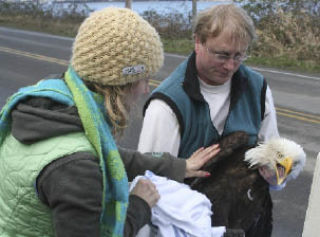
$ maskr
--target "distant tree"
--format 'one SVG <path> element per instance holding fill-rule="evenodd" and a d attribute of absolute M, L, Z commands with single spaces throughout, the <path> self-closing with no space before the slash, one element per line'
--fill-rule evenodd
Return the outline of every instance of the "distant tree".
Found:
<path fill-rule="evenodd" d="M 319 41 L 320 35 L 320 0 L 254 0 L 234 0 L 234 2 L 239 3 L 248 13 L 253 19 L 255 23 L 259 40 L 256 45 L 254 52 L 258 55 L 263 54 L 269 54 L 272 56 L 280 56 L 286 54 L 293 58 L 301 60 L 311 59 L 320 60 L 320 45 Z"/>
<path fill-rule="evenodd" d="M 296 15 L 301 15 L 299 14 L 307 13 L 314 16 L 320 16 L 320 0 L 263 0 L 265 1 L 257 0 L 233 0 L 237 3 L 240 3 L 243 8 L 247 10 L 251 17 L 256 21 L 265 17 L 275 15 L 280 10 L 284 12 L 290 12 Z"/>
<path fill-rule="evenodd" d="M 125 0 L 125 7 L 131 9 L 132 9 L 132 0 Z"/>
<path fill-rule="evenodd" d="M 192 0 L 192 18 L 194 19 L 197 13 L 197 0 Z"/>

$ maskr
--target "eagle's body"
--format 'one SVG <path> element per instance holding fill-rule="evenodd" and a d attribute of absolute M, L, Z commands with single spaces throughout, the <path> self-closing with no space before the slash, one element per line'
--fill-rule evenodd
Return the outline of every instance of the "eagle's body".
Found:
<path fill-rule="evenodd" d="M 231 229 L 242 229 L 245 233 L 245 237 L 267 237 L 271 236 L 272 228 L 272 201 L 269 191 L 269 183 L 260 175 L 258 170 L 259 164 L 255 158 L 256 164 L 248 163 L 248 151 L 255 152 L 261 156 L 259 158 L 264 165 L 269 165 L 270 161 L 266 162 L 266 160 L 272 160 L 273 164 L 278 163 L 276 156 L 273 160 L 269 157 L 270 151 L 262 156 L 261 145 L 255 148 L 247 146 L 248 136 L 245 132 L 236 132 L 222 139 L 220 143 L 221 152 L 202 168 L 212 173 L 210 177 L 205 179 L 197 178 L 191 183 L 190 187 L 203 193 L 209 198 L 212 203 L 212 226 L 225 226 Z M 297 151 L 292 159 L 295 162 L 290 171 L 297 176 L 304 164 L 305 155 L 301 147 L 296 144 Z M 274 143 L 282 145 L 282 141 L 277 143 L 277 141 Z M 274 149 L 278 149 L 275 145 Z"/>
<path fill-rule="evenodd" d="M 209 198 L 212 203 L 212 226 L 225 226 L 231 229 L 241 229 L 245 231 L 245 237 L 264 237 L 271 236 L 272 226 L 272 202 L 269 191 L 269 185 L 259 174 L 257 170 L 248 169 L 247 165 L 243 160 L 248 147 L 235 149 L 232 155 L 216 157 L 221 159 L 213 164 L 210 168 L 211 176 L 208 178 L 196 183 L 192 188 L 203 193 Z"/>

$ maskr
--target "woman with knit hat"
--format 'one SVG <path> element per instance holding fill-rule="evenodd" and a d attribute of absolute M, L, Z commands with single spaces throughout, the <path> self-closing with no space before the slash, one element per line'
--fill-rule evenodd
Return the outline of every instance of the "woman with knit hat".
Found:
<path fill-rule="evenodd" d="M 46 79 L 33 86 L 22 88 L 10 98 L 2 110 L 0 117 L 0 236 L 134 236 L 142 226 L 150 221 L 150 208 L 159 200 L 159 195 L 153 184 L 146 180 L 140 181 L 129 195 L 128 182 L 148 169 L 158 174 L 181 182 L 186 177 L 203 177 L 210 174 L 198 169 L 218 152 L 219 148 L 215 146 L 199 150 L 187 160 L 177 159 L 165 153 L 160 159 L 117 147 L 113 137 L 119 134 L 126 127 L 128 112 L 131 104 L 139 94 L 148 92 L 148 79 L 158 71 L 163 62 L 162 44 L 156 31 L 142 18 L 129 9 L 108 8 L 91 14 L 81 25 L 74 43 L 70 66 L 61 78 Z"/>

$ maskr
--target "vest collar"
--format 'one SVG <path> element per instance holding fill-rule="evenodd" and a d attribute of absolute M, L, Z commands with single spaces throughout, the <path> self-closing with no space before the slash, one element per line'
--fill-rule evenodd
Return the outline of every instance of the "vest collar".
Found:
<path fill-rule="evenodd" d="M 183 83 L 183 88 L 187 95 L 194 100 L 201 102 L 205 102 L 203 95 L 201 94 L 199 81 L 198 77 L 198 73 L 196 67 L 196 62 L 195 64 L 196 55 L 194 51 L 189 57 L 188 60 L 187 65 L 184 82 Z M 240 65 L 239 69 L 236 71 L 231 80 L 232 80 L 231 84 L 231 101 L 230 105 L 231 107 L 235 104 L 242 93 L 242 92 L 246 90 L 248 83 L 248 79 L 244 74 L 242 71 L 243 65 Z"/>

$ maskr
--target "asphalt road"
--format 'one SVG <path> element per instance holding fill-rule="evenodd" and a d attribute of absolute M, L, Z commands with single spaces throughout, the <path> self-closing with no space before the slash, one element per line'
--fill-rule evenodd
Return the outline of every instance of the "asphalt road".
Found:
<path fill-rule="evenodd" d="M 307 154 L 307 162 L 304 170 L 297 180 L 290 182 L 285 189 L 279 192 L 272 191 L 274 206 L 274 224 L 273 237 L 301 237 L 312 179 L 316 156 L 319 151 L 320 137 L 320 75 L 310 75 L 287 72 L 264 68 L 255 68 L 265 76 L 273 92 L 276 108 L 280 134 L 297 142 L 303 146 Z M 49 74 L 60 73 L 66 69 L 71 53 L 72 39 L 44 34 L 10 29 L 0 27 L 0 108 L 4 105 L 6 98 L 20 87 L 32 84 Z M 143 97 L 131 111 L 132 119 L 129 127 L 126 131 L 123 138 L 119 141 L 120 145 L 131 148 L 136 148 L 142 119 L 141 107 L 145 99 Z M 160 81 L 168 75 L 185 57 L 166 54 L 165 65 L 154 80 L 151 80 L 151 89 L 158 85 Z"/>

